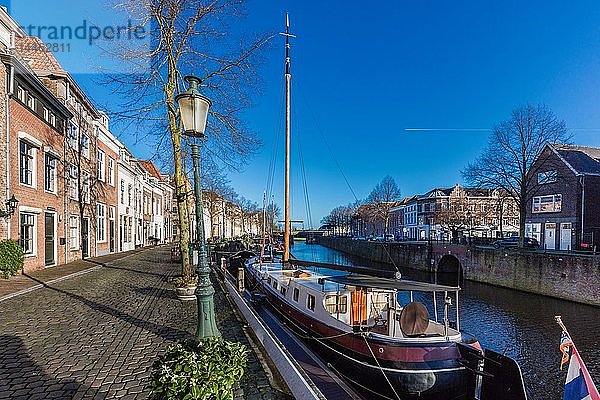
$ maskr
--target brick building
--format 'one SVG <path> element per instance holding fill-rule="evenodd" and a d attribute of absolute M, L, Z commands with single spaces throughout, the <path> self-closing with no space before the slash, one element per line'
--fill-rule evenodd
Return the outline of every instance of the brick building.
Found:
<path fill-rule="evenodd" d="M 8 111 L 7 120 L 9 128 L 9 146 L 4 156 L 9 160 L 7 192 L 19 199 L 18 208 L 9 223 L 8 237 L 20 240 L 25 254 L 24 270 L 33 270 L 55 265 L 66 261 L 64 241 L 65 224 L 64 217 L 64 184 L 63 180 L 65 152 L 64 144 L 65 126 L 72 115 L 41 82 L 21 56 L 17 48 L 12 54 L 3 57 L 3 63 L 10 71 L 9 78 Z"/>
<path fill-rule="evenodd" d="M 600 148 L 559 144 L 547 144 L 532 166 L 534 189 L 527 204 L 526 225 L 526 236 L 537 238 L 544 249 L 553 250 L 591 250 L 600 248 L 600 206 L 598 202 L 600 195 Z"/>

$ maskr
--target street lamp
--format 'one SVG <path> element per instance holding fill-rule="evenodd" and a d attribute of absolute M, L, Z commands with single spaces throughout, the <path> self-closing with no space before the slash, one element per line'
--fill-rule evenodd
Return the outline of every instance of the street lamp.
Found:
<path fill-rule="evenodd" d="M 180 116 L 183 127 L 183 134 L 194 139 L 191 146 L 194 171 L 194 183 L 196 218 L 196 249 L 199 253 L 197 270 L 198 274 L 198 284 L 195 294 L 197 298 L 198 312 L 198 320 L 196 336 L 199 340 L 210 337 L 219 337 L 220 333 L 217 328 L 215 318 L 213 296 L 215 292 L 210 280 L 210 271 L 206 248 L 204 229 L 202 201 L 202 191 L 200 179 L 200 146 L 196 141 L 204 139 L 208 112 L 211 103 L 210 99 L 200 93 L 199 88 L 201 81 L 197 77 L 188 76 L 184 79 L 189 85 L 188 90 L 178 95 L 175 99 L 179 106 Z"/>
<path fill-rule="evenodd" d="M 472 243 L 472 214 L 470 210 L 468 212 L 467 210 L 466 216 L 469 222 L 469 245 L 473 244 Z"/>
<path fill-rule="evenodd" d="M 20 201 L 15 198 L 14 194 L 13 194 L 10 199 L 5 202 L 6 207 L 6 211 L 4 211 L 0 209 L 0 218 L 4 218 L 9 219 L 14 213 L 19 202 Z"/>

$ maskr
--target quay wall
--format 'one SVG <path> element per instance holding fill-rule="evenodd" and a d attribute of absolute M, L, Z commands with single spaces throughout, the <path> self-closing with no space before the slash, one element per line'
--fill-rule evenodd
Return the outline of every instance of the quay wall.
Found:
<path fill-rule="evenodd" d="M 324 246 L 373 261 L 387 264 L 393 269 L 392 264 L 431 272 L 442 271 L 449 258 L 454 257 L 459 263 L 464 278 L 470 280 L 592 305 L 600 306 L 600 256 L 577 255 L 564 253 L 506 250 L 458 245 L 431 244 L 424 242 L 402 243 L 388 243 L 360 241 L 342 238 L 321 237 L 318 242 Z"/>

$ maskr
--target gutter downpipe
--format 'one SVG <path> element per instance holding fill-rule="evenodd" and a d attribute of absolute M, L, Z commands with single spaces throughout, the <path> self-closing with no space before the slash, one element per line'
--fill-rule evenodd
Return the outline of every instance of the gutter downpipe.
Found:
<path fill-rule="evenodd" d="M 5 104 L 6 120 L 6 178 L 6 197 L 7 201 L 10 197 L 10 98 L 14 92 L 14 68 L 12 64 L 7 65 L 9 69 L 8 80 L 8 88 L 6 96 Z M 7 239 L 11 239 L 11 223 L 9 218 L 6 219 L 7 229 Z"/>

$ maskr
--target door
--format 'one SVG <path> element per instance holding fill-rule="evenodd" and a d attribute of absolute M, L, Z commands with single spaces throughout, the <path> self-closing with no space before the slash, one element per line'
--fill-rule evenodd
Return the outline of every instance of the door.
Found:
<path fill-rule="evenodd" d="M 555 236 L 556 230 L 556 224 L 554 223 L 546 223 L 545 226 L 544 239 L 545 237 L 544 245 L 545 243 L 545 249 L 552 250 L 556 249 L 556 240 Z"/>
<path fill-rule="evenodd" d="M 115 228 L 115 208 L 111 206 L 110 208 L 109 206 L 109 250 L 111 253 L 115 252 L 115 237 L 116 233 Z"/>
<path fill-rule="evenodd" d="M 89 219 L 87 218 L 83 218 L 82 221 L 82 256 L 83 258 L 88 257 L 89 257 Z"/>
<path fill-rule="evenodd" d="M 54 265 L 56 263 L 55 256 L 55 219 L 55 215 L 52 213 L 45 213 L 45 265 L 48 266 Z"/>
<path fill-rule="evenodd" d="M 570 223 L 562 223 L 561 225 L 560 238 L 560 249 L 563 250 L 571 250 L 572 248 L 571 237 L 572 239 L 572 224 Z"/>

